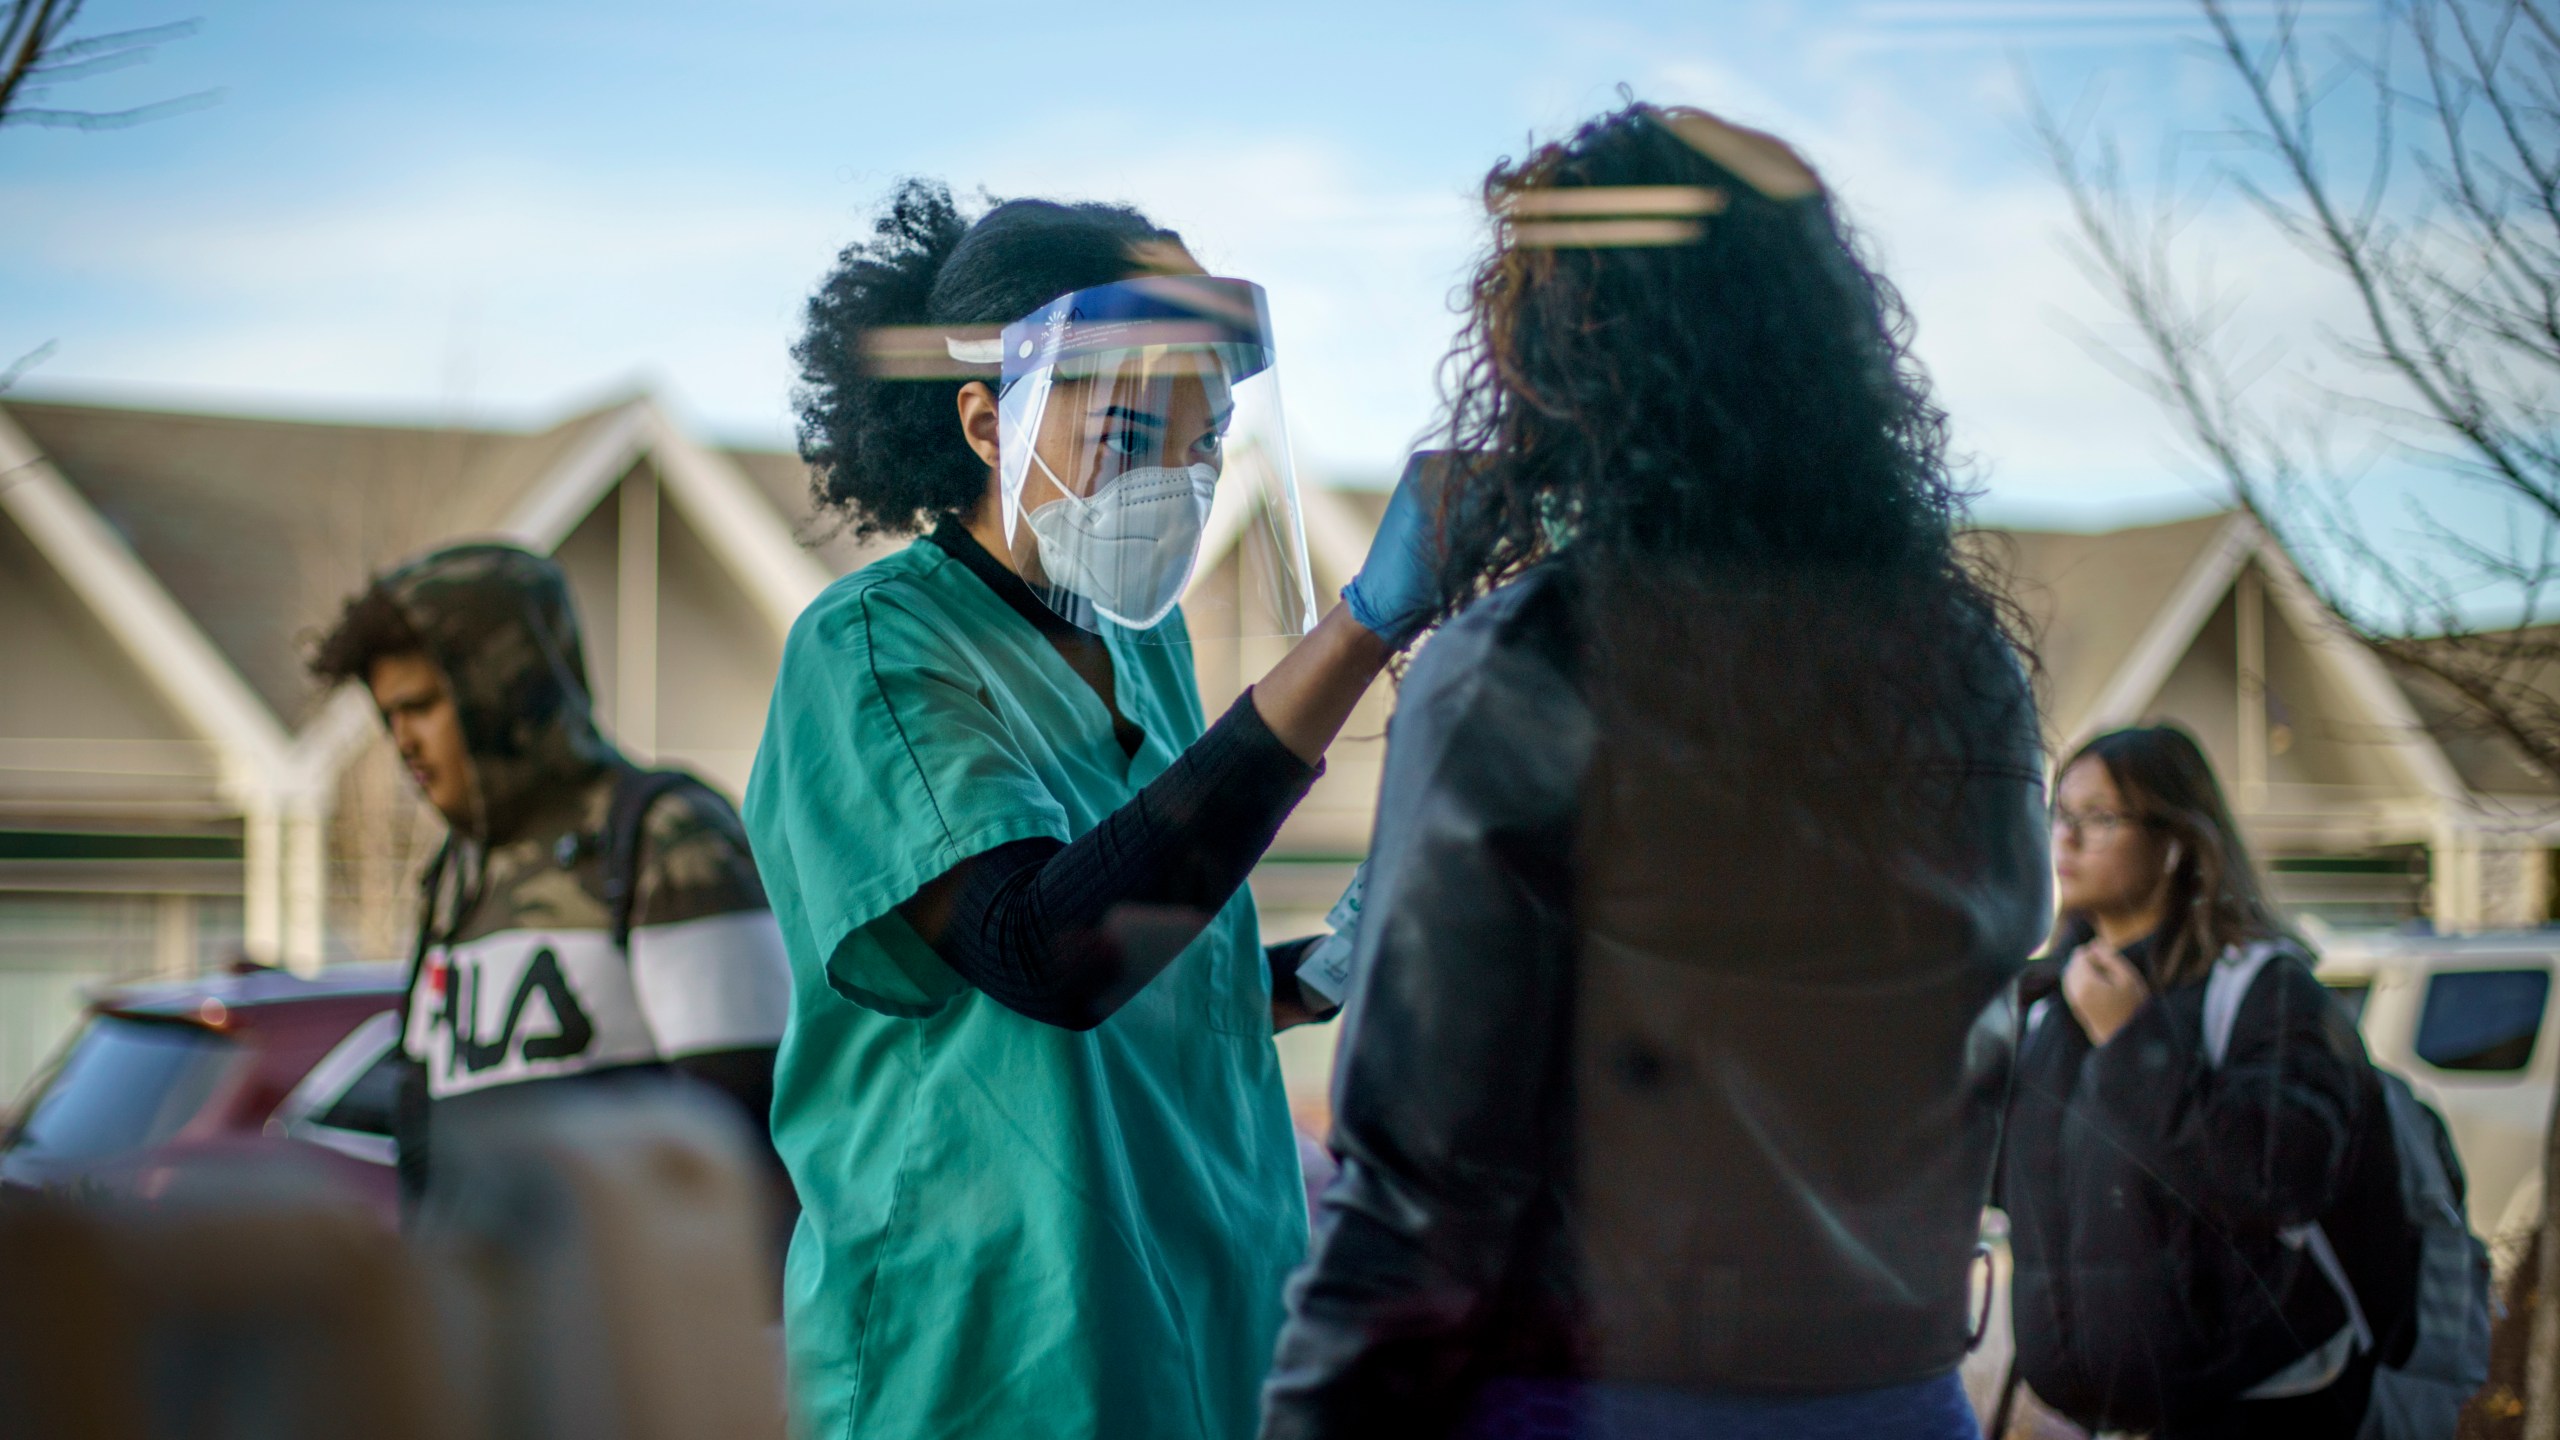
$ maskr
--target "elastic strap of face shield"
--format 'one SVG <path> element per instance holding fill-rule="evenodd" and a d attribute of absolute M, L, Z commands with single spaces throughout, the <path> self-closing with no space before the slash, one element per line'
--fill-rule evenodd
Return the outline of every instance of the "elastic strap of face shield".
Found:
<path fill-rule="evenodd" d="M 1002 386 L 998 394 L 1000 507 L 1006 543 L 1014 543 L 1017 518 L 1023 508 L 1019 501 L 1027 481 L 1029 461 L 1038 459 L 1035 441 L 1054 377 L 1054 368 L 1043 367 Z"/>

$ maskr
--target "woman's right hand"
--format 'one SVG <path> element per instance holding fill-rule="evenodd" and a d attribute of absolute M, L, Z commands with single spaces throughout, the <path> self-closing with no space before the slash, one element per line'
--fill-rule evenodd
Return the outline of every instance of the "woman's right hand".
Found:
<path fill-rule="evenodd" d="M 2134 1015 L 2150 997 L 2148 986 L 2135 966 L 2105 941 L 2094 939 L 2074 951 L 2061 977 L 2064 1000 L 2094 1046 L 2104 1046 Z"/>

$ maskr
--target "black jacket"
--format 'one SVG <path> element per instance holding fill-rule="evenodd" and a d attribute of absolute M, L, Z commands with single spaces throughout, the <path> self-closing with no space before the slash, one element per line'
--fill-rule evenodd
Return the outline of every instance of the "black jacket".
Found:
<path fill-rule="evenodd" d="M 2149 1429 L 2208 1414 L 2331 1338 L 2349 1319 L 2344 1302 L 2305 1251 L 2283 1241 L 2279 1230 L 2325 1219 L 2342 1249 L 2362 1250 L 2342 1228 L 2395 1212 L 2396 1161 L 2366 1137 L 2381 1096 L 2353 1025 L 2314 977 L 2307 958 L 2288 944 L 2259 971 L 2238 1008 L 2222 1065 L 2210 1064 L 2205 1044 L 2205 977 L 2158 993 L 2104 1047 L 2094 1047 L 2059 995 L 2037 1002 L 2019 1060 L 2016 1104 L 1999 1198 L 2011 1220 L 2014 1319 L 2021 1375 L 2043 1401 L 2090 1428 Z"/>
<path fill-rule="evenodd" d="M 1427 645 L 1407 677 L 1394 718 L 1335 1096 L 1340 1177 L 1324 1197 L 1311 1261 L 1297 1278 L 1266 1399 L 1265 1436 L 1431 1435 L 1455 1424 L 1484 1380 L 1506 1375 L 1605 1379 L 1708 1389 L 1846 1390 L 1926 1377 L 1954 1367 L 1966 1346 L 1968 1269 L 1988 1188 L 2013 1013 L 2005 991 L 2047 921 L 2047 851 L 2036 728 L 2021 672 L 1989 629 L 1959 639 L 1976 657 L 1961 702 L 1911 729 L 1966 739 L 1943 810 L 1908 846 L 1880 856 L 1842 844 L 1839 817 L 1874 794 L 1807 775 L 1735 786 L 1729 777 L 1787 765 L 1705 725 L 1641 723 L 1681 708 L 1593 705 L 1573 581 L 1549 565 L 1473 605 Z M 1621 630 L 1645 675 L 1714 692 L 1764 661 L 1709 655 L 1677 624 L 1665 640 Z M 1810 723 L 1775 672 L 1818 663 L 1791 642 L 1772 648 L 1757 735 Z M 1807 619 L 1806 651 L 1858 652 L 1854 612 Z"/>

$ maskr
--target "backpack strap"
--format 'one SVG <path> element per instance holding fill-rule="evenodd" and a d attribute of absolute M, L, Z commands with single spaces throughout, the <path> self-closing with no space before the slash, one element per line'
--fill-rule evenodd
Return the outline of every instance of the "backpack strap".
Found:
<path fill-rule="evenodd" d="M 2259 940 L 2238 953 L 2227 952 L 2214 966 L 2208 981 L 2203 1010 L 2204 1040 L 2209 1065 L 2218 1070 L 2225 1061 L 2240 1010 L 2255 981 L 2269 961 L 2291 949 L 2282 940 Z M 2304 1252 L 2343 1301 L 2356 1352 L 2371 1351 L 2375 1337 L 2359 1299 L 2324 1229 L 2316 1220 L 2280 1229 L 2277 1238 L 2289 1248 Z"/>
<path fill-rule="evenodd" d="M 2206 990 L 2203 1014 L 2205 1047 L 2209 1064 L 2217 1069 L 2224 1063 L 2241 1006 L 2262 968 L 2285 948 L 2278 940 L 2260 940 L 2236 955 L 2228 952 L 2213 966 Z"/>
<path fill-rule="evenodd" d="M 683 786 L 701 786 L 697 778 L 681 770 L 635 770 L 626 771 L 617 781 L 604 828 L 604 892 L 610 918 L 611 937 L 616 948 L 627 953 L 636 904 L 638 875 L 645 843 L 645 822 L 648 812 L 660 798 Z"/>
<path fill-rule="evenodd" d="M 402 1031 L 402 1043 L 405 1047 L 412 998 L 434 933 L 439 892 L 454 849 L 453 837 L 449 832 L 432 857 L 420 880 L 418 922 L 406 981 L 402 990 L 398 1010 Z"/>

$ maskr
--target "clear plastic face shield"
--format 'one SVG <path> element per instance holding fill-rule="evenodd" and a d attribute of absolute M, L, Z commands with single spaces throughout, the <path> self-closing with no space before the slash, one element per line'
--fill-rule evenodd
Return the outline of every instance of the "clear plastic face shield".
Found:
<path fill-rule="evenodd" d="M 1172 641 L 1178 629 L 1163 623 L 1185 597 L 1192 627 L 1238 637 L 1301 635 L 1315 623 L 1314 598 L 1263 290 L 1249 281 L 1163 275 L 1065 294 L 1002 332 L 998 463 L 1003 532 L 1014 568 L 1056 614 L 1095 634 L 1114 628 L 1138 639 Z"/>

